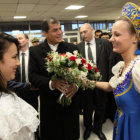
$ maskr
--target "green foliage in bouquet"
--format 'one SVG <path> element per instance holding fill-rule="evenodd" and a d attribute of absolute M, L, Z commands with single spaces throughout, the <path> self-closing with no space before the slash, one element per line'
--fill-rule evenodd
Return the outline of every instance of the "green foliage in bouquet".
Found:
<path fill-rule="evenodd" d="M 64 94 L 60 94 L 62 95 L 58 98 L 57 103 L 61 104 L 62 106 L 66 106 L 64 105 L 69 106 L 72 102 L 71 98 L 67 98 Z M 68 92 L 66 95 L 69 94 Z"/>
<path fill-rule="evenodd" d="M 58 52 L 54 52 L 48 53 L 46 60 L 46 67 L 48 72 L 52 74 L 53 72 L 53 77 L 52 75 L 51 80 L 56 80 L 54 79 L 60 78 L 65 80 L 70 84 L 76 84 L 76 85 L 84 90 L 88 88 L 94 89 L 95 87 L 95 86 L 91 80 L 98 81 L 96 80 L 101 80 L 101 76 L 102 77 L 95 64 L 91 63 L 90 61 L 86 61 L 82 56 L 83 55 L 79 54 L 76 50 L 72 53 L 68 52 L 64 54 L 58 54 Z M 63 105 L 70 105 L 71 103 L 71 99 L 67 98 L 63 93 L 63 96 L 60 95 L 60 97 L 58 100 L 59 103 Z"/>

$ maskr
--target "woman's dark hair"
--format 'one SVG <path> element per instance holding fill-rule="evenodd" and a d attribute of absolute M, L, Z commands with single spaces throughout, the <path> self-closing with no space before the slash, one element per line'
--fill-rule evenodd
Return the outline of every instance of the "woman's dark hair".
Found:
<path fill-rule="evenodd" d="M 9 48 L 11 43 L 14 43 L 17 47 L 17 51 L 18 49 L 18 40 L 12 36 L 5 33 L 0 33 L 0 61 L 4 60 L 3 59 L 3 57 L 5 53 L 8 49 Z M 0 93 L 3 92 L 8 93 L 6 94 L 10 93 L 9 94 L 11 93 L 10 90 L 9 91 L 5 85 L 5 83 L 3 75 L 1 71 L 0 72 Z"/>

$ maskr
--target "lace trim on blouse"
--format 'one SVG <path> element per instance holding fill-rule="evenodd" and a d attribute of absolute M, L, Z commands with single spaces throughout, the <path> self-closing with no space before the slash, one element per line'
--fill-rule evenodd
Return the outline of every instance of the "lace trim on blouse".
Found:
<path fill-rule="evenodd" d="M 130 62 L 129 66 L 126 68 L 122 75 L 121 75 L 123 67 L 124 67 L 124 61 L 121 61 L 116 64 L 112 69 L 112 73 L 115 75 L 110 79 L 109 83 L 114 90 L 117 86 L 119 84 L 123 83 L 123 82 L 126 78 L 126 76 L 130 70 L 131 70 L 134 65 L 134 62 L 138 59 L 140 58 L 140 57 L 138 57 L 136 58 Z"/>
<path fill-rule="evenodd" d="M 31 132 L 35 132 L 39 124 L 39 121 L 37 117 L 38 114 L 34 108 L 30 105 L 20 98 L 15 94 L 13 92 L 13 95 L 2 93 L 2 96 L 0 98 L 0 138 L 5 138 L 13 134 L 13 133 L 17 133 L 21 129 L 24 127 L 28 127 Z"/>

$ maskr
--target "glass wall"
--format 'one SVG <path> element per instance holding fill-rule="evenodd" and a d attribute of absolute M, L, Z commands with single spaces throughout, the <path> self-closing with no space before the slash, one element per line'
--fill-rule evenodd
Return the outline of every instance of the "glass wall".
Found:
<path fill-rule="evenodd" d="M 11 34 L 12 32 L 16 32 L 15 33 L 19 31 L 20 32 L 24 32 L 29 33 L 29 31 L 32 31 L 32 33 L 40 33 L 41 31 L 41 21 L 28 22 L 26 21 L 24 22 L 11 22 L 13 23 L 5 22 L 1 22 L 0 25 L 0 31 L 6 32 Z M 61 21 L 61 27 L 63 31 L 72 31 L 76 30 L 78 31 L 82 24 L 83 24 L 87 22 L 88 22 L 92 25 L 95 30 L 99 30 L 97 29 L 104 30 L 109 30 L 109 32 L 112 28 L 112 24 L 113 26 L 114 21 Z"/>
<path fill-rule="evenodd" d="M 0 22 L 0 30 L 1 32 L 5 32 L 12 35 L 16 37 L 17 34 L 22 33 L 28 34 L 31 41 L 34 37 L 35 37 L 39 38 L 41 42 L 44 41 L 44 38 L 42 34 L 41 27 L 41 21 L 26 21 L 22 22 Z M 87 22 L 91 24 L 95 30 L 99 30 L 98 29 L 107 31 L 111 31 L 114 21 L 80 21 L 76 20 L 78 21 L 60 21 L 62 30 L 64 33 L 64 39 L 69 41 L 71 42 L 79 40 L 80 37 L 79 30 L 82 24 L 87 23 Z M 74 38 L 78 35 L 79 36 L 78 39 Z M 76 31 L 76 35 L 75 34 L 71 31 Z M 67 34 L 66 33 L 70 31 L 72 32 Z"/>
<path fill-rule="evenodd" d="M 111 31 L 112 29 L 112 25 L 113 27 L 114 22 L 109 22 L 108 25 L 108 30 Z"/>

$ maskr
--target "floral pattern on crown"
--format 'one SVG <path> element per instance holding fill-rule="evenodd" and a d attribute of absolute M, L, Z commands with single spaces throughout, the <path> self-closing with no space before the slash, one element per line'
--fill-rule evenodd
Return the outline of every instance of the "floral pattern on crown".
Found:
<path fill-rule="evenodd" d="M 138 39 L 140 40 L 140 8 L 136 5 L 133 3 L 130 2 L 126 3 L 123 7 L 122 12 L 122 16 L 123 16 L 129 19 L 133 25 L 136 31 Z"/>

